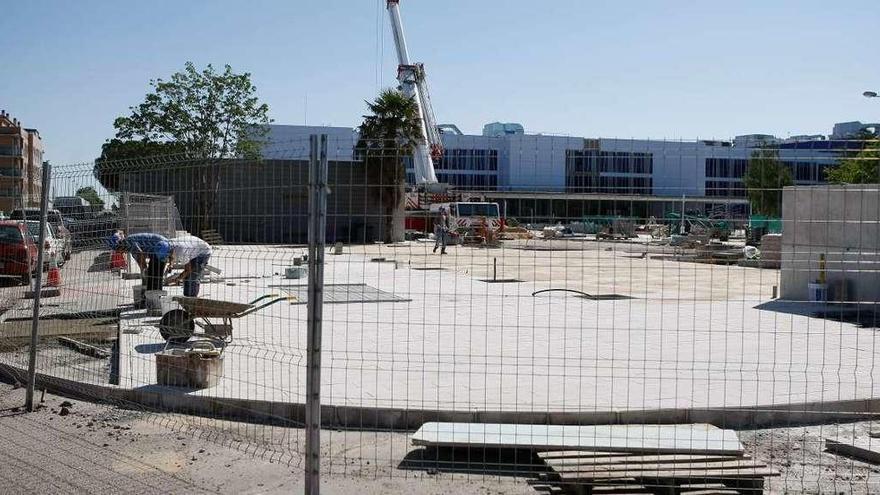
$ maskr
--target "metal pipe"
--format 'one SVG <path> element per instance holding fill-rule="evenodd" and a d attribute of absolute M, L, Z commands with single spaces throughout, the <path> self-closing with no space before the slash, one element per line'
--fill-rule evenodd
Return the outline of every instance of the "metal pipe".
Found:
<path fill-rule="evenodd" d="M 324 255 L 326 228 L 327 169 L 328 167 L 327 134 L 310 136 L 309 210 L 308 255 L 307 357 L 305 491 L 306 495 L 319 495 L 320 489 L 321 371 L 321 356 L 324 270 Z"/>
<path fill-rule="evenodd" d="M 426 121 L 426 108 L 429 102 L 423 100 L 424 91 L 422 90 L 423 82 L 421 78 L 420 69 L 411 63 L 404 33 L 398 0 L 388 0 L 387 5 L 399 64 L 398 71 L 398 80 L 400 84 L 402 93 L 408 98 L 412 98 L 416 101 L 419 121 L 423 137 L 414 147 L 413 154 L 413 164 L 416 183 L 437 183 L 434 165 L 428 148 L 429 126 L 436 125 Z"/>
<path fill-rule="evenodd" d="M 25 409 L 29 412 L 33 412 L 34 408 L 33 404 L 36 372 L 36 357 L 38 337 L 40 303 L 42 286 L 42 271 L 45 253 L 46 232 L 47 226 L 48 196 L 51 174 L 51 165 L 47 163 L 43 166 L 39 238 L 38 243 L 38 255 L 35 279 L 33 285 L 33 306 L 32 323 L 29 354 Z"/>

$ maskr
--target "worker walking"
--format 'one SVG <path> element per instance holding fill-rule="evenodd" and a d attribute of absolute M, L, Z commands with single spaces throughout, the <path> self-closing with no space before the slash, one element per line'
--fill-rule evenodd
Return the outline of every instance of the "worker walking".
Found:
<path fill-rule="evenodd" d="M 445 207 L 440 207 L 437 215 L 434 221 L 435 244 L 433 250 L 435 254 L 439 246 L 441 249 L 441 255 L 446 253 L 447 239 L 450 227 L 450 222 L 448 213 Z"/>
<path fill-rule="evenodd" d="M 205 241 L 190 234 L 169 240 L 172 249 L 171 260 L 184 264 L 183 271 L 178 275 L 169 280 L 169 284 L 183 283 L 183 292 L 186 297 L 198 297 L 200 289 L 200 280 L 209 261 L 212 253 L 212 247 Z"/>
<path fill-rule="evenodd" d="M 171 252 L 171 247 L 168 240 L 163 236 L 153 233 L 140 233 L 130 235 L 121 239 L 115 236 L 111 239 L 111 245 L 115 242 L 114 250 L 118 252 L 127 252 L 133 255 L 143 275 L 145 290 L 150 291 L 162 290 L 163 280 L 167 262 Z"/>

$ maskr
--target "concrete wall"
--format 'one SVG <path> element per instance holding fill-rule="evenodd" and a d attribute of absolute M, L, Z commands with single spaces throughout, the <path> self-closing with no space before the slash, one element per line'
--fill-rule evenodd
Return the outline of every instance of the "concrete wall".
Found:
<path fill-rule="evenodd" d="M 583 138 L 537 135 L 512 135 L 502 138 L 505 142 L 500 158 L 499 167 L 502 171 L 499 189 L 511 190 L 564 191 L 566 182 L 566 150 L 583 150 L 585 142 Z"/>
<path fill-rule="evenodd" d="M 829 300 L 872 302 L 880 302 L 880 185 L 827 185 L 785 187 L 783 194 L 783 222 L 781 298 L 793 300 L 808 300 L 807 284 L 819 278 L 819 255 L 826 256 L 826 275 L 829 288 Z"/>

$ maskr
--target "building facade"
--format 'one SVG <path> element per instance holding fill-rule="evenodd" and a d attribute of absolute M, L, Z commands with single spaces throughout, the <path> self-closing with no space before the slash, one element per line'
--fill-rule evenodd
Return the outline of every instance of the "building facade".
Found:
<path fill-rule="evenodd" d="M 588 201 L 590 197 L 615 197 L 644 203 L 643 208 L 592 205 L 581 209 L 599 214 L 663 215 L 682 208 L 682 198 L 706 212 L 722 206 L 727 214 L 742 217 L 748 215 L 748 201 L 743 179 L 753 154 L 760 150 L 773 149 L 781 164 L 789 168 L 796 185 L 807 186 L 825 183 L 825 169 L 837 164 L 841 157 L 857 150 L 864 143 L 842 133 L 843 127 L 861 132 L 873 129 L 870 124 L 837 125 L 831 137 L 818 135 L 784 139 L 765 134 L 743 135 L 729 141 L 707 140 L 686 141 L 590 138 L 525 133 L 519 125 L 494 123 L 486 126 L 483 135 L 463 135 L 452 125 L 454 132 L 443 132 L 444 155 L 435 165 L 438 180 L 459 190 L 482 191 L 497 199 L 506 197 L 530 201 L 541 194 L 552 194 L 555 199 L 546 204 L 531 205 L 523 211 L 546 211 L 542 218 L 566 217 L 570 209 L 553 206 L 553 201 L 578 195 Z M 306 159 L 308 134 L 327 133 L 331 143 L 330 159 L 352 160 L 357 132 L 352 128 L 272 125 L 268 134 L 269 142 L 264 148 L 264 159 Z M 408 169 L 408 181 L 413 181 L 412 169 Z M 523 215 L 514 208 L 510 213 Z"/>
<path fill-rule="evenodd" d="M 0 211 L 8 213 L 15 208 L 33 206 L 39 206 L 42 190 L 41 180 L 42 176 L 43 150 L 42 142 L 39 132 L 35 129 L 23 127 L 20 121 L 12 117 L 6 111 L 0 111 Z"/>

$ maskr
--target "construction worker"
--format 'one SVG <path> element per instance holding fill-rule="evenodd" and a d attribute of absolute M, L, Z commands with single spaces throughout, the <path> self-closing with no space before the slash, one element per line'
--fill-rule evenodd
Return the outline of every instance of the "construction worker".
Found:
<path fill-rule="evenodd" d="M 167 262 L 171 252 L 171 247 L 168 240 L 164 236 L 153 233 L 140 233 L 130 235 L 120 240 L 115 236 L 110 240 L 111 244 L 115 243 L 114 250 L 121 252 L 127 252 L 133 255 L 143 275 L 145 290 L 149 291 L 162 290 L 163 279 Z"/>
<path fill-rule="evenodd" d="M 209 261 L 212 253 L 212 247 L 205 241 L 190 234 L 169 240 L 172 249 L 171 260 L 184 264 L 183 271 L 178 275 L 169 279 L 168 284 L 177 284 L 182 282 L 184 295 L 188 297 L 198 297 L 200 289 L 200 280 Z"/>
<path fill-rule="evenodd" d="M 446 253 L 447 239 L 450 227 L 450 222 L 448 213 L 445 207 L 440 207 L 434 221 L 435 244 L 433 250 L 435 254 L 439 246 L 441 249 L 441 255 Z"/>

